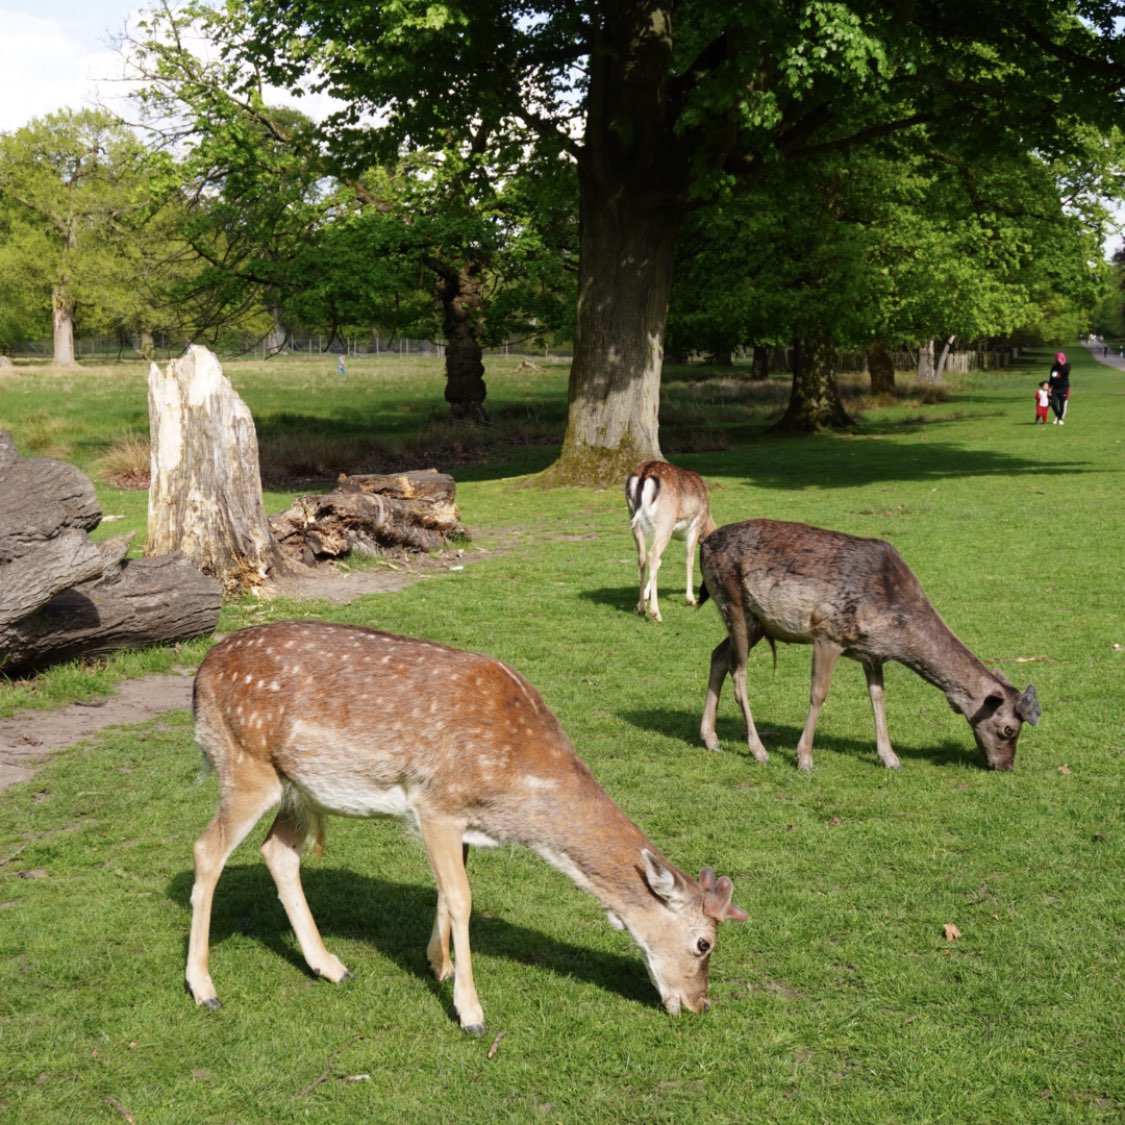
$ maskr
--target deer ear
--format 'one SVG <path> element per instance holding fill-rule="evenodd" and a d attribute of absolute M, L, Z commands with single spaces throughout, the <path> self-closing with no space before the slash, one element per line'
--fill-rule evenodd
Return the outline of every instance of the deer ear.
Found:
<path fill-rule="evenodd" d="M 706 869 L 711 876 L 712 885 L 708 887 L 704 886 L 704 913 L 719 922 L 726 920 L 744 922 L 748 920 L 748 914 L 733 904 L 733 883 L 729 877 L 724 876 L 715 881 L 712 873 Z"/>
<path fill-rule="evenodd" d="M 1028 685 L 1017 701 L 1015 707 L 1016 712 L 1019 717 L 1033 726 L 1037 725 L 1042 713 L 1037 697 L 1034 685 Z"/>
<path fill-rule="evenodd" d="M 675 873 L 664 865 L 648 849 L 643 849 L 641 853 L 645 868 L 645 877 L 650 890 L 659 898 L 670 906 L 678 905 L 680 898 Z"/>

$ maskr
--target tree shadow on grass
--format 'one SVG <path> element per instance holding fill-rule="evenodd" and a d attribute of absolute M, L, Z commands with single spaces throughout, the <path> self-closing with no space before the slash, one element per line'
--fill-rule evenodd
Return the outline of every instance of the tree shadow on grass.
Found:
<path fill-rule="evenodd" d="M 801 440 L 797 449 L 792 438 L 764 434 L 752 449 L 730 451 L 721 458 L 701 457 L 691 466 L 704 475 L 735 477 L 745 474 L 747 483 L 759 488 L 791 491 L 810 486 L 827 489 L 852 488 L 876 483 L 931 482 L 968 478 L 1077 475 L 1103 470 L 1088 462 L 1019 456 L 988 449 L 974 449 L 947 442 L 928 441 L 911 443 L 868 441 L 843 437 Z M 779 452 L 777 456 L 769 455 L 766 450 Z"/>
<path fill-rule="evenodd" d="M 698 714 L 671 708 L 649 708 L 618 711 L 617 716 L 639 730 L 658 732 L 668 737 L 682 740 L 689 747 L 707 754 L 699 735 L 704 675 L 701 679 L 700 708 Z M 981 756 L 972 741 L 971 732 L 966 728 L 967 742 L 961 743 L 945 740 L 935 745 L 910 744 L 892 739 L 893 748 L 901 761 L 925 760 L 938 767 L 981 766 Z M 775 724 L 755 713 L 755 723 L 772 762 L 782 762 L 795 767 L 797 746 L 803 727 Z M 884 769 L 877 756 L 873 726 L 870 740 L 845 739 L 823 731 L 818 727 L 813 749 L 814 763 L 823 754 L 838 754 L 870 759 L 874 769 Z M 735 715 L 724 717 L 721 713 L 716 721 L 716 733 L 725 752 L 745 757 L 751 766 L 757 765 L 747 749 L 745 728 L 734 702 Z"/>
<path fill-rule="evenodd" d="M 441 1001 L 452 1020 L 457 1021 L 450 982 L 436 982 L 425 955 L 437 900 L 434 886 L 390 882 L 347 869 L 303 866 L 302 883 L 312 912 L 327 947 L 333 951 L 333 938 L 368 944 L 420 981 Z M 474 911 L 471 926 L 471 947 L 474 954 L 499 957 L 588 982 L 633 1002 L 659 1007 L 659 997 L 650 984 L 641 956 L 630 957 L 577 946 L 535 930 Z M 265 948 L 309 975 L 308 970 L 267 869 L 263 864 L 228 865 L 220 878 L 212 908 L 211 949 L 239 933 L 257 939 Z M 168 896 L 188 910 L 194 874 L 185 870 L 169 880 Z M 361 976 L 365 967 L 354 958 L 345 959 L 351 972 Z M 221 971 L 215 975 L 220 996 L 223 992 Z M 482 1000 L 487 1005 L 487 989 L 482 989 Z M 471 878 L 473 857 L 470 852 L 469 867 Z"/>

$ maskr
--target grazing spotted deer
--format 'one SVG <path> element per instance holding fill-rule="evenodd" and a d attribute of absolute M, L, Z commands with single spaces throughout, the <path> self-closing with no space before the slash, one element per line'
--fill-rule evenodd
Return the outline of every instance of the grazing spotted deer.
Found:
<path fill-rule="evenodd" d="M 359 627 L 306 622 L 272 624 L 239 631 L 210 651 L 196 677 L 193 702 L 197 740 L 219 779 L 220 809 L 194 845 L 195 878 L 185 984 L 198 1005 L 220 1007 L 208 966 L 210 913 L 214 891 L 226 859 L 265 813 L 281 803 L 261 850 L 308 964 L 314 973 L 336 983 L 351 976 L 342 962 L 326 950 L 301 888 L 299 854 L 307 839 L 323 846 L 325 814 L 397 816 L 418 828 L 437 884 L 437 911 L 426 955 L 438 980 L 454 977 L 453 1001 L 464 1031 L 483 1033 L 484 1017 L 473 981 L 469 940 L 471 896 L 464 863 L 466 846 L 515 842 L 528 846 L 600 900 L 614 924 L 628 928 L 644 955 L 650 975 L 669 1013 L 707 1008 L 708 967 L 719 921 L 747 919 L 732 902 L 733 884 L 704 868 L 697 883 L 666 859 L 595 781 L 536 690 L 523 677 L 496 659 Z M 452 935 L 456 972 L 448 949 Z"/>
<path fill-rule="evenodd" d="M 706 483 L 697 474 L 662 461 L 649 461 L 638 466 L 626 481 L 625 492 L 631 527 L 637 550 L 639 589 L 638 614 L 649 613 L 656 622 L 663 621 L 658 607 L 657 578 L 663 553 L 672 537 L 684 539 L 686 548 L 686 600 L 688 605 L 696 605 L 693 584 L 696 544 L 717 527 L 710 513 Z M 646 551 L 646 536 L 652 536 L 651 547 Z"/>
<path fill-rule="evenodd" d="M 746 724 L 749 752 L 762 763 L 768 756 L 755 728 L 747 695 L 746 668 L 749 651 L 760 639 L 813 644 L 810 709 L 797 748 L 797 767 L 811 770 L 814 729 L 838 658 L 843 654 L 864 666 L 875 721 L 877 752 L 886 768 L 901 766 L 891 746 L 885 720 L 882 666 L 888 660 L 898 661 L 944 692 L 953 710 L 966 716 L 988 768 L 1012 769 L 1022 722 L 1036 724 L 1042 714 L 1032 685 L 1021 694 L 1000 675 L 992 672 L 955 636 L 928 601 L 916 577 L 891 544 L 794 523 L 761 519 L 725 526 L 708 537 L 702 548 L 703 599 L 714 598 L 729 635 L 713 652 L 700 736 L 709 749 L 721 750 L 714 728 L 722 682 L 729 671 Z"/>

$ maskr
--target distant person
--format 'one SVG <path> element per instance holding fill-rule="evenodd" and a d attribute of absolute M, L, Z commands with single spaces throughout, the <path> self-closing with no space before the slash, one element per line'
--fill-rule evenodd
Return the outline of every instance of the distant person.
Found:
<path fill-rule="evenodd" d="M 1055 415 L 1054 424 L 1060 425 L 1064 424 L 1068 401 L 1070 393 L 1070 366 L 1064 353 L 1058 352 L 1055 358 L 1055 362 L 1050 371 L 1049 382 L 1051 397 L 1050 405 Z"/>
<path fill-rule="evenodd" d="M 1040 422 L 1045 426 L 1048 421 L 1048 410 L 1051 398 L 1050 385 L 1048 380 L 1044 380 L 1039 385 L 1036 392 L 1036 410 L 1035 423 L 1037 426 Z"/>
<path fill-rule="evenodd" d="M 338 356 L 337 373 L 340 376 L 346 376 L 347 372 L 343 354 Z"/>

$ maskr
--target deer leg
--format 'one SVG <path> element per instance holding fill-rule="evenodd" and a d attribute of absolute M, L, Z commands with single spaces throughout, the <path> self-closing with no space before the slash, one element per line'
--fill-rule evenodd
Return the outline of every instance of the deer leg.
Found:
<path fill-rule="evenodd" d="M 260 849 L 262 856 L 276 884 L 279 896 L 309 968 L 318 976 L 333 982 L 340 982 L 352 976 L 343 963 L 326 949 L 304 894 L 299 874 L 300 856 L 307 834 L 305 827 L 293 810 L 283 809 L 276 818 Z"/>
<path fill-rule="evenodd" d="M 644 531 L 641 526 L 639 520 L 632 524 L 631 528 L 635 543 L 637 554 L 639 596 L 637 606 L 637 614 L 645 615 L 646 610 L 646 597 L 645 572 L 647 556 Z"/>
<path fill-rule="evenodd" d="M 222 757 L 221 794 L 219 811 L 196 841 L 193 849 L 195 878 L 191 894 L 192 916 L 185 973 L 185 986 L 197 1004 L 215 1009 L 221 1007 L 209 970 L 209 942 L 211 913 L 215 888 L 227 859 L 266 812 L 280 801 L 282 790 L 275 771 L 268 763 L 244 757 L 233 771 L 228 764 L 235 758 L 233 753 Z"/>
<path fill-rule="evenodd" d="M 700 731 L 701 738 L 706 748 L 716 752 L 721 752 L 722 748 L 717 738 L 716 727 L 717 708 L 722 686 L 730 668 L 730 640 L 728 636 L 714 649 L 711 657 L 708 684 Z"/>
<path fill-rule="evenodd" d="M 746 724 L 748 749 L 756 760 L 763 763 L 768 762 L 768 754 L 758 735 L 749 704 L 746 682 L 746 674 L 749 652 L 764 634 L 756 621 L 748 624 L 742 614 L 736 614 L 728 623 L 728 637 L 713 650 L 705 705 L 700 731 L 704 745 L 710 750 L 721 751 L 715 728 L 718 702 L 724 678 L 729 672 L 734 686 L 734 691 Z"/>
<path fill-rule="evenodd" d="M 653 539 L 648 555 L 647 583 L 643 592 L 644 599 L 647 603 L 649 613 L 656 622 L 661 622 L 662 618 L 659 610 L 657 590 L 657 577 L 661 564 L 662 555 L 671 540 L 674 529 L 674 521 L 658 519 L 654 526 Z"/>
<path fill-rule="evenodd" d="M 443 981 L 454 977 L 453 965 L 449 951 L 451 931 L 448 907 L 444 897 L 439 888 L 434 924 L 427 950 L 427 958 L 437 980 Z M 462 852 L 463 862 L 467 868 L 469 845 L 463 843 Z"/>
<path fill-rule="evenodd" d="M 898 769 L 902 765 L 891 746 L 885 717 L 883 669 L 881 663 L 863 663 L 876 727 L 877 752 L 882 763 L 889 769 Z"/>
<path fill-rule="evenodd" d="M 812 756 L 813 736 L 821 708 L 827 696 L 831 677 L 842 650 L 837 644 L 823 640 L 816 640 L 813 647 L 813 654 L 810 699 L 810 706 L 804 729 L 797 745 L 797 764 L 799 769 L 810 771 L 813 767 Z"/>
<path fill-rule="evenodd" d="M 471 893 L 465 868 L 462 839 L 464 830 L 463 824 L 446 820 L 424 819 L 420 817 L 419 821 L 423 839 L 438 888 L 440 918 L 443 903 L 452 937 L 455 963 L 454 980 L 454 1004 L 462 1029 L 473 1034 L 483 1034 L 485 1028 L 483 1012 L 473 981 L 469 935 L 469 922 L 471 911 Z M 440 928 L 435 920 L 435 930 Z"/>
<path fill-rule="evenodd" d="M 701 527 L 700 521 L 696 520 L 689 524 L 685 537 L 686 547 L 686 604 L 693 606 L 697 604 L 694 592 L 694 573 L 695 555 Z"/>
<path fill-rule="evenodd" d="M 764 764 L 769 760 L 768 752 L 761 741 L 754 722 L 748 698 L 747 679 L 747 669 L 749 652 L 764 634 L 756 625 L 746 636 L 741 629 L 734 629 L 731 634 L 733 658 L 731 664 L 731 676 L 734 692 L 743 714 L 747 732 L 747 742 L 749 751 L 757 761 Z"/>

